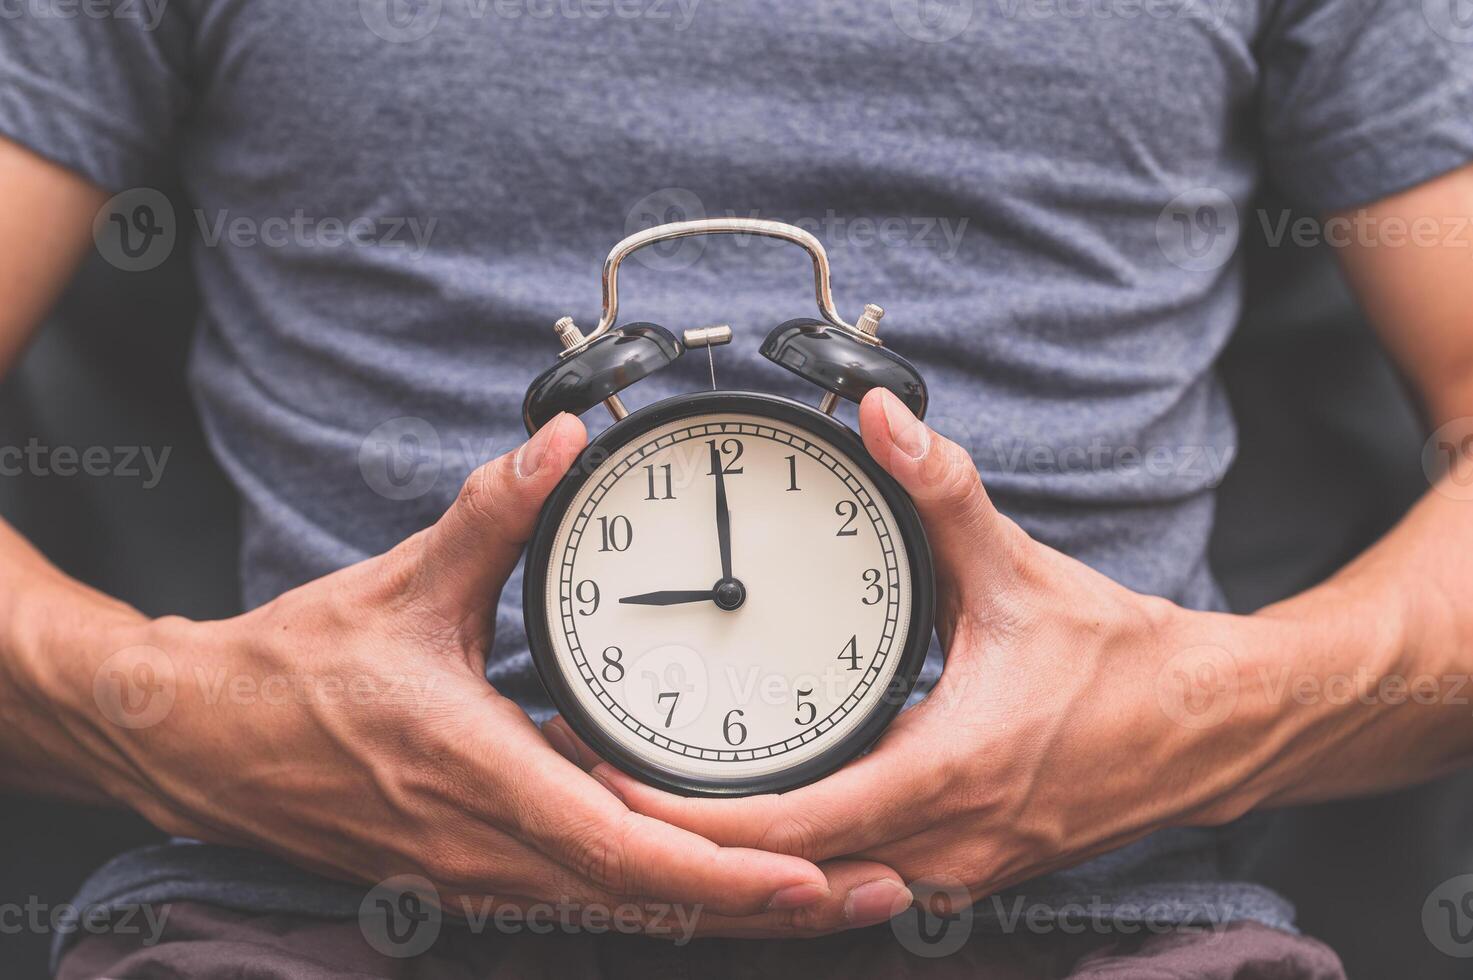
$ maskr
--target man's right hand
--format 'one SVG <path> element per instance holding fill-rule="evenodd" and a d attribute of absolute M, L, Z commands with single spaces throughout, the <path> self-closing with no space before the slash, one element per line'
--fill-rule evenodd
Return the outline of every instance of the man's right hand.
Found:
<path fill-rule="evenodd" d="M 409 872 L 430 878 L 453 913 L 457 897 L 605 903 L 617 897 L 704 905 L 700 931 L 749 935 L 820 931 L 877 921 L 870 903 L 850 899 L 865 884 L 899 877 L 871 861 L 844 859 L 816 866 L 799 858 L 725 847 L 629 811 L 609 790 L 562 756 L 579 757 L 562 727 L 541 731 L 483 679 L 496 601 L 545 497 L 584 443 L 582 424 L 565 417 L 522 450 L 477 470 L 445 518 L 388 553 L 325 577 L 237 619 L 212 623 L 154 620 L 67 577 L 0 519 L 0 789 L 130 806 L 170 833 L 261 849 L 338 878 L 370 882 Z M 91 242 L 92 220 L 108 194 L 60 166 L 0 138 L 0 376 L 13 362 Z"/>
<path fill-rule="evenodd" d="M 586 903 L 670 902 L 737 916 L 843 902 L 817 866 L 795 857 L 717 844 L 629 810 L 607 788 L 557 751 L 517 705 L 496 692 L 483 676 L 497 601 L 547 495 L 585 443 L 581 422 L 565 414 L 547 425 L 525 446 L 477 470 L 442 519 L 385 554 L 310 583 L 236 619 L 204 623 L 171 618 L 148 621 L 110 607 L 99 618 L 116 621 L 87 649 L 26 657 L 26 693 L 88 763 L 93 784 L 172 834 L 257 848 L 340 879 L 374 882 L 409 872 L 429 878 L 452 913 L 463 898 Z"/>

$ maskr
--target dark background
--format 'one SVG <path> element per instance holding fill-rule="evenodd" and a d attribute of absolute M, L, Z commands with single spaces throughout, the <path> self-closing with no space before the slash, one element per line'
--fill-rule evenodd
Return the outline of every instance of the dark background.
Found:
<path fill-rule="evenodd" d="M 147 491 L 137 479 L 0 478 L 0 513 L 70 574 L 151 613 L 213 618 L 237 612 L 235 498 L 205 449 L 182 376 L 195 299 L 181 249 L 160 270 L 126 275 L 94 259 L 83 272 L 15 373 L 0 388 L 0 445 L 24 446 L 33 436 L 44 445 L 173 447 L 161 484 Z M 1425 434 L 1399 380 L 1353 305 L 1326 250 L 1273 249 L 1250 240 L 1249 311 L 1221 365 L 1241 428 L 1241 456 L 1222 487 L 1212 562 L 1237 608 L 1246 612 L 1319 581 L 1383 533 L 1427 487 L 1418 459 Z M 1447 878 L 1473 871 L 1473 777 L 1472 772 L 1404 793 L 1276 813 L 1270 840 L 1252 864 L 1255 875 L 1296 901 L 1303 930 L 1328 942 L 1342 955 L 1352 977 L 1411 976 L 1429 980 L 1467 975 L 1467 965 L 1437 952 L 1422 930 L 1422 906 L 1429 892 Z M 84 877 L 113 853 L 159 836 L 135 816 L 0 795 L 0 903 L 66 903 Z M 0 972 L 12 977 L 43 977 L 50 935 L 0 935 Z"/>

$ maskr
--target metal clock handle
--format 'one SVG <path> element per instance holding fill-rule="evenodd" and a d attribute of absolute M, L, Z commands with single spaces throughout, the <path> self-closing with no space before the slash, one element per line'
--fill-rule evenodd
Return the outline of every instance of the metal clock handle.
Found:
<path fill-rule="evenodd" d="M 618 273 L 622 262 L 639 249 L 661 242 L 706 235 L 725 234 L 751 235 L 777 239 L 800 245 L 813 261 L 816 301 L 823 319 L 832 326 L 864 342 L 879 344 L 874 332 L 883 313 L 878 307 L 868 307 L 858 326 L 850 324 L 839 316 L 833 300 L 829 262 L 823 245 L 814 235 L 794 225 L 763 219 L 729 217 L 703 219 L 655 226 L 627 237 L 614 246 L 604 264 L 602 279 L 602 315 L 596 328 L 587 336 L 573 336 L 576 329 L 567 318 L 559 322 L 559 335 L 565 345 L 564 356 L 578 353 L 612 328 L 616 320 L 619 306 Z"/>

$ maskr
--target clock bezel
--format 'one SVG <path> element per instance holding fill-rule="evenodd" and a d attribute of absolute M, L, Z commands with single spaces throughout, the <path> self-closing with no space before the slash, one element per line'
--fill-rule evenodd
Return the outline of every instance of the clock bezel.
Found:
<path fill-rule="evenodd" d="M 786 791 L 822 779 L 868 749 L 902 709 L 914 686 L 930 645 L 934 623 L 934 574 L 932 554 L 920 519 L 910 498 L 867 452 L 860 437 L 845 424 L 802 403 L 781 396 L 749 391 L 713 391 L 677 395 L 646 407 L 611 425 L 591 441 L 546 500 L 528 547 L 523 584 L 524 622 L 533 663 L 551 700 L 573 731 L 605 760 L 633 776 L 658 787 L 684 796 L 743 796 Z M 726 779 L 695 777 L 654 765 L 627 750 L 588 718 L 557 661 L 548 619 L 546 585 L 553 544 L 566 511 L 599 467 L 647 432 L 665 424 L 704 415 L 729 413 L 756 415 L 793 426 L 830 443 L 870 479 L 889 508 L 906 547 L 912 592 L 907 637 L 895 670 L 878 705 L 853 730 L 818 755 L 773 773 Z"/>

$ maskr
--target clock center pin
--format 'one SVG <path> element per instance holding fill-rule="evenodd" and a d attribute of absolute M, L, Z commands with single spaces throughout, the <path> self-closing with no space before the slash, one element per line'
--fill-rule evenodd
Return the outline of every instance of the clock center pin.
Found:
<path fill-rule="evenodd" d="M 716 583 L 713 589 L 714 600 L 716 605 L 724 611 L 733 611 L 739 608 L 744 604 L 746 597 L 746 591 L 744 585 L 736 579 L 722 579 Z"/>

